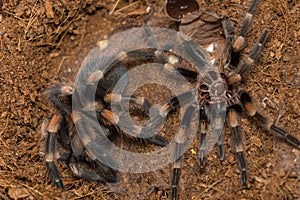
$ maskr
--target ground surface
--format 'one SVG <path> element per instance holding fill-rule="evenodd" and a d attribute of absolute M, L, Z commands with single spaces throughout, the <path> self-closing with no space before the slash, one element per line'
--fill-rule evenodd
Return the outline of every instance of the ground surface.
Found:
<path fill-rule="evenodd" d="M 113 185 L 104 185 L 100 183 L 93 183 L 74 177 L 66 165 L 61 162 L 60 169 L 67 191 L 59 190 L 50 182 L 40 145 L 40 125 L 44 118 L 50 116 L 43 94 L 48 86 L 57 82 L 72 83 L 81 62 L 96 42 L 129 27 L 142 25 L 144 20 L 153 17 L 150 21 L 157 25 L 167 26 L 168 20 L 164 17 L 162 1 L 141 2 L 121 2 L 114 10 L 115 1 L 74 1 L 42 0 L 15 1 L 0 0 L 0 86 L 1 90 L 0 123 L 0 199 L 112 199 L 167 199 L 169 194 L 169 167 L 158 172 L 136 175 L 120 174 L 121 183 Z M 226 138 L 227 156 L 223 163 L 219 162 L 214 152 L 210 153 L 204 174 L 199 173 L 196 158 L 191 149 L 197 150 L 197 146 L 193 146 L 186 153 L 181 182 L 182 199 L 300 199 L 300 152 L 261 131 L 252 121 L 244 117 L 242 121 L 244 132 L 245 153 L 248 161 L 249 173 L 249 190 L 242 190 L 239 171 L 234 159 L 228 134 Z M 244 87 L 248 89 L 259 107 L 275 119 L 284 106 L 285 112 L 278 123 L 300 139 L 300 67 L 300 32 L 299 28 L 300 4 L 295 0 L 265 0 L 260 5 L 249 36 L 249 46 L 253 45 L 256 39 L 265 28 L 270 29 L 270 37 L 258 66 L 250 75 Z M 223 1 L 201 1 L 202 9 L 209 9 L 230 17 L 238 28 L 250 1 L 229 0 Z M 273 103 L 267 103 L 264 109 L 262 102 L 265 96 Z M 175 133 L 171 126 L 164 135 Z M 146 10 L 150 5 L 150 15 Z"/>

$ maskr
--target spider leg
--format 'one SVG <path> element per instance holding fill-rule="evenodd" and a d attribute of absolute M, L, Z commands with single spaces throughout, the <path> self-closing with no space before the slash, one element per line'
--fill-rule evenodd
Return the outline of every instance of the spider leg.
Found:
<path fill-rule="evenodd" d="M 206 136 L 207 135 L 215 138 L 213 138 L 217 145 L 217 154 L 220 161 L 223 161 L 225 157 L 224 135 L 223 132 L 226 115 L 226 108 L 224 103 L 220 102 L 212 102 L 204 106 L 204 110 L 205 110 L 203 122 L 205 121 L 205 117 L 208 116 L 208 120 L 206 121 L 210 122 L 209 127 L 208 125 L 207 131 L 209 131 L 209 134 L 206 133 L 205 136 L 203 143 L 203 153 L 206 153 L 208 148 L 207 143 L 210 139 L 207 139 Z M 204 165 L 203 166 L 201 169 L 203 169 Z M 211 143 L 210 146 L 212 145 Z"/>
<path fill-rule="evenodd" d="M 290 134 L 285 130 L 275 125 L 276 124 L 267 118 L 262 114 L 257 111 L 252 102 L 252 100 L 250 96 L 246 91 L 242 90 L 239 92 L 239 96 L 242 103 L 249 116 L 250 116 L 260 123 L 264 129 L 273 133 L 277 136 L 283 139 L 289 144 L 297 148 L 298 149 L 300 149 L 300 140 L 298 139 L 294 136 Z"/>
<path fill-rule="evenodd" d="M 157 123 L 153 122 L 146 126 L 142 128 L 140 128 L 126 120 L 126 117 L 124 120 L 120 120 L 118 116 L 111 111 L 106 109 L 103 109 L 100 113 L 101 117 L 108 121 L 113 125 L 115 125 L 123 128 L 123 130 L 130 132 L 130 133 L 135 135 L 136 137 L 149 142 L 160 146 L 164 146 L 168 145 L 168 141 L 163 137 L 157 134 L 155 134 L 150 136 L 150 134 L 152 134 L 152 128 L 157 125 L 154 125 Z"/>
<path fill-rule="evenodd" d="M 109 168 L 114 169 L 118 166 L 115 160 L 109 152 L 110 144 L 110 140 L 108 139 L 109 135 L 109 131 L 101 125 L 99 129 L 99 124 L 97 120 L 92 118 L 87 112 L 83 112 L 72 110 L 71 117 L 76 127 L 77 132 L 83 145 L 85 149 L 88 153 L 91 159 L 97 162 L 101 163 Z M 80 149 L 78 153 L 80 155 Z M 114 118 L 110 120 L 115 120 Z"/>
<path fill-rule="evenodd" d="M 56 186 L 65 189 L 64 185 L 61 179 L 60 174 L 56 166 L 55 161 L 56 160 L 55 155 L 57 136 L 57 134 L 62 124 L 61 125 L 63 117 L 59 114 L 55 114 L 51 119 L 48 125 L 46 130 L 47 132 L 46 151 L 45 158 L 47 167 L 48 167 L 49 172 L 51 180 L 55 183 Z"/>
<path fill-rule="evenodd" d="M 182 164 L 182 158 L 183 156 L 186 139 L 190 126 L 193 117 L 197 109 L 195 105 L 190 105 L 187 109 L 183 116 L 179 129 L 176 135 L 174 140 L 175 142 L 175 146 L 174 157 L 175 161 L 173 165 L 172 172 L 171 194 L 171 199 L 174 200 L 178 200 L 179 184 L 180 177 Z"/>
<path fill-rule="evenodd" d="M 254 46 L 249 55 L 248 58 L 238 64 L 237 68 L 234 72 L 227 80 L 228 84 L 233 85 L 237 84 L 238 83 L 242 80 L 242 76 L 244 76 L 250 67 L 256 62 L 258 58 L 261 53 L 262 49 L 266 42 L 268 37 L 268 30 L 266 29 L 260 36 L 258 40 L 258 43 Z"/>
<path fill-rule="evenodd" d="M 225 156 L 225 152 L 224 139 L 223 129 L 220 129 L 219 132 L 219 136 L 217 140 L 217 154 L 220 161 L 224 161 Z"/>
<path fill-rule="evenodd" d="M 239 124 L 239 114 L 237 114 L 241 112 L 241 107 L 237 104 L 235 104 L 228 109 L 227 119 L 227 123 L 230 129 L 232 135 L 232 139 L 234 146 L 235 156 L 238 163 L 238 165 L 241 171 L 241 184 L 242 182 L 244 189 L 245 187 L 246 189 L 248 180 L 246 160 L 243 152 L 244 150 L 242 142 L 242 132 L 241 128 Z"/>
<path fill-rule="evenodd" d="M 50 103 L 52 103 L 54 107 L 58 109 L 59 111 L 63 112 L 64 115 L 69 115 L 71 111 L 71 102 L 72 102 L 71 97 L 74 92 L 74 90 L 72 87 L 68 86 L 56 86 L 49 89 L 48 88 L 47 95 L 47 99 L 48 99 Z"/>
<path fill-rule="evenodd" d="M 114 73 L 113 75 L 109 74 L 110 75 L 108 78 L 103 76 L 103 72 L 101 70 L 93 73 L 89 76 L 88 80 L 88 84 L 91 83 L 96 82 L 94 81 L 99 80 L 99 82 L 96 91 L 96 100 L 102 102 L 104 98 L 104 102 L 109 103 L 107 104 L 116 103 L 122 105 L 122 103 L 128 103 L 128 102 L 136 104 L 142 106 L 144 112 L 147 114 L 149 113 L 150 105 L 147 100 L 142 97 L 134 96 L 128 96 L 120 94 L 126 86 L 128 82 L 128 78 L 127 76 L 123 77 L 118 77 L 121 79 L 115 80 L 117 75 L 119 76 L 120 72 L 114 72 L 119 74 L 115 75 Z M 117 88 L 116 90 L 118 91 L 111 92 L 112 88 L 115 89 L 113 88 L 115 87 L 111 86 L 107 89 L 105 88 L 109 86 L 104 87 L 103 84 L 107 82 L 113 82 L 112 81 L 117 82 L 115 81 L 120 81 L 122 82 L 118 84 L 122 86 L 122 88 Z M 144 52 L 146 54 L 147 52 L 148 51 Z"/>
<path fill-rule="evenodd" d="M 128 96 L 114 93 L 110 93 L 106 95 L 105 94 L 104 100 L 105 102 L 110 103 L 117 103 L 121 105 L 123 104 L 121 103 L 129 103 L 127 102 L 133 103 L 137 105 L 141 105 L 145 113 L 145 114 L 149 114 L 150 105 L 147 100 L 143 97 L 135 96 Z"/>
<path fill-rule="evenodd" d="M 84 147 L 88 147 L 83 144 L 83 141 L 87 141 L 87 137 L 82 140 L 81 140 L 78 134 L 75 134 L 72 139 L 71 146 L 72 150 L 72 154 L 69 159 L 69 166 L 75 175 L 79 176 L 91 181 L 100 181 L 105 183 L 108 182 L 117 182 L 118 178 L 112 175 L 98 174 L 89 170 L 83 169 L 83 168 L 79 166 L 78 161 L 82 161 L 84 157 L 88 157 L 83 160 L 86 162 L 87 158 L 96 164 L 102 169 L 106 169 L 109 170 L 111 166 L 107 166 L 106 163 L 102 164 L 102 162 L 88 149 Z M 99 141 L 99 136 L 97 139 L 97 133 L 93 132 L 94 129 L 90 128 L 91 129 L 86 129 L 88 130 L 90 135 L 93 135 L 93 139 L 95 143 L 100 144 L 101 142 L 104 143 L 101 147 L 104 148 L 105 144 L 105 141 Z M 102 128 L 103 134 L 107 136 L 109 135 L 109 130 L 103 127 Z M 101 153 L 105 154 L 105 151 Z M 73 118 L 75 114 L 73 113 Z"/>
<path fill-rule="evenodd" d="M 192 82 L 194 82 L 196 81 L 198 76 L 198 72 L 182 67 L 179 65 L 180 61 L 180 58 L 176 56 L 172 55 L 168 55 L 166 51 L 160 50 L 158 50 L 154 52 L 157 59 L 164 63 L 164 68 L 169 71 L 173 72 L 177 71 L 178 72 Z"/>
<path fill-rule="evenodd" d="M 105 183 L 111 183 L 119 181 L 118 177 L 106 175 L 104 174 L 100 174 L 93 172 L 89 170 L 83 169 L 85 168 L 80 167 L 74 155 L 72 155 L 69 161 L 69 166 L 73 173 L 77 176 L 82 177 L 87 180 L 92 181 L 99 181 Z"/>
<path fill-rule="evenodd" d="M 268 37 L 268 31 L 266 28 L 263 33 L 260 36 L 258 40 L 258 43 L 254 46 L 247 59 L 239 64 L 237 69 L 236 72 L 237 73 L 241 75 L 244 75 L 245 72 L 248 67 L 252 66 L 257 59 L 261 53 L 262 49 L 266 42 Z"/>
<path fill-rule="evenodd" d="M 171 48 L 175 45 L 169 45 L 171 46 L 165 48 L 165 50 L 159 50 L 154 48 L 150 48 L 143 50 L 135 50 L 127 52 L 126 51 L 126 56 L 127 56 L 131 58 L 138 58 L 144 61 L 152 61 L 157 62 L 163 64 L 165 69 L 171 71 L 177 71 L 187 78 L 191 81 L 196 81 L 198 76 L 198 72 L 180 66 L 179 63 L 181 61 L 180 58 L 174 55 L 169 55 L 166 50 L 171 50 Z M 183 45 L 188 47 L 188 44 Z"/>
<path fill-rule="evenodd" d="M 102 102 L 96 102 L 87 105 L 84 109 L 86 111 L 90 111 L 95 108 L 99 116 L 98 117 L 104 124 L 108 125 L 112 125 L 122 127 L 125 133 L 127 132 L 136 136 L 138 136 L 144 140 L 160 146 L 166 146 L 168 143 L 166 139 L 159 135 L 154 135 L 150 136 L 146 133 L 151 134 L 149 126 L 145 129 L 145 128 L 142 129 L 133 124 L 125 118 L 125 123 L 123 117 L 120 121 L 120 116 L 105 108 Z M 132 102 L 136 104 L 140 105 L 144 108 L 145 114 L 148 114 L 150 106 L 148 102 L 142 97 L 130 96 L 123 96 L 120 94 L 115 93 L 111 93 L 105 94 L 106 93 L 100 88 L 98 92 L 100 96 L 103 95 L 104 102 L 110 103 L 114 102 L 115 103 L 122 104 L 122 101 Z M 116 60 L 118 61 L 113 62 L 109 68 L 113 68 L 113 65 L 115 65 L 119 62 L 125 57 L 129 57 L 138 58 L 144 62 L 152 60 L 153 52 L 151 52 L 155 49 L 145 49 L 141 50 L 134 50 L 129 52 L 125 52 L 121 55 L 117 56 Z M 103 73 L 100 69 L 90 75 L 88 79 L 88 84 L 92 85 L 99 81 L 103 78 Z M 144 130 L 149 129 L 146 131 Z"/>
<path fill-rule="evenodd" d="M 241 30 L 240 31 L 239 35 L 235 41 L 233 43 L 232 48 L 230 51 L 230 64 L 232 68 L 236 68 L 239 63 L 240 57 L 240 53 L 246 46 L 246 42 L 245 37 L 248 30 L 252 21 L 255 10 L 259 2 L 259 0 L 253 0 L 253 1 L 246 14 L 243 21 Z M 231 45 L 232 43 L 230 42 L 229 44 Z"/>
<path fill-rule="evenodd" d="M 98 70 L 94 72 L 88 77 L 87 82 L 88 85 L 92 85 L 96 83 L 98 83 L 98 81 L 104 77 L 104 74 L 110 70 L 115 68 L 116 67 L 121 63 L 126 66 L 127 64 L 125 60 L 126 59 L 127 59 L 129 63 L 134 59 L 135 64 L 136 63 L 147 63 L 157 61 L 155 54 L 156 48 L 144 48 L 146 49 L 141 49 L 126 51 L 128 52 L 123 51 L 118 54 L 115 56 L 113 61 L 109 63 L 110 64 L 106 67 L 106 71 Z"/>
<path fill-rule="evenodd" d="M 167 51 L 174 52 L 175 54 L 180 52 L 180 55 L 182 55 L 197 66 L 204 67 L 206 63 L 205 57 L 206 53 L 202 52 L 194 46 L 192 46 L 196 44 L 192 41 L 181 41 L 180 46 L 177 45 L 179 44 L 174 44 L 173 42 L 165 44 L 162 48 L 158 48 L 159 46 L 157 42 L 153 36 L 152 32 L 150 28 L 146 26 L 144 26 L 144 28 L 145 32 L 149 39 L 148 42 L 152 44 L 150 45 L 156 48 L 153 48 L 153 53 L 155 58 L 159 63 L 163 63 L 164 64 L 164 68 L 170 71 L 177 71 L 192 82 L 196 81 L 198 76 L 198 72 L 193 70 L 188 69 L 181 66 L 179 66 L 180 59 L 176 56 L 172 55 L 168 55 Z"/>
<path fill-rule="evenodd" d="M 199 119 L 200 121 L 199 125 L 200 129 L 199 150 L 198 157 L 200 165 L 200 170 L 202 173 L 204 169 L 207 152 L 207 141 L 206 137 L 208 128 L 208 118 L 205 112 L 205 110 L 204 106 L 201 106 L 200 111 Z"/>
<path fill-rule="evenodd" d="M 142 128 L 139 127 L 133 124 L 129 121 L 123 120 L 111 120 L 111 123 L 116 125 L 120 125 L 123 129 L 124 130 L 134 134 L 138 137 L 157 145 L 161 146 L 165 146 L 168 145 L 168 141 L 163 137 L 157 134 L 152 135 L 154 131 L 154 129 L 161 125 L 164 120 L 167 116 L 169 111 L 175 108 L 180 105 L 182 106 L 185 105 L 190 102 L 195 96 L 194 91 L 189 91 L 172 98 L 158 110 L 151 120 L 151 122 L 147 125 Z M 104 111 L 108 114 L 102 116 L 107 119 L 111 118 L 115 118 L 109 116 L 115 115 L 110 111 Z"/>
<path fill-rule="evenodd" d="M 188 91 L 181 94 L 177 96 L 173 97 L 165 104 L 164 104 L 159 112 L 160 116 L 163 117 L 167 115 L 170 110 L 172 110 L 178 106 L 182 106 L 190 102 L 195 96 L 193 89 L 192 91 Z"/>
<path fill-rule="evenodd" d="M 238 37 L 235 41 L 233 46 L 233 50 L 236 52 L 240 52 L 246 45 L 245 38 L 245 36 L 248 31 L 253 18 L 254 13 L 258 4 L 260 0 L 253 0 L 253 1 L 245 16 L 242 24 L 242 28 L 241 29 Z"/>
<path fill-rule="evenodd" d="M 230 20 L 226 18 L 225 17 L 222 21 L 222 24 L 225 36 L 227 43 L 227 47 L 228 47 L 224 57 L 225 57 L 225 60 L 223 62 L 224 66 L 232 71 L 231 67 L 234 66 L 234 68 L 236 68 L 236 65 L 238 64 L 232 65 L 231 61 L 232 62 L 234 61 L 234 57 L 232 57 L 233 51 L 233 47 L 232 49 L 234 37 L 234 29 L 232 25 Z"/>

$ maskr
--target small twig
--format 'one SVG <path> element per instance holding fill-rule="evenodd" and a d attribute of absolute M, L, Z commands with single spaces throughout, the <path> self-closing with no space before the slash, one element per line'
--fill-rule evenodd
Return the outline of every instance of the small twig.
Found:
<path fill-rule="evenodd" d="M 63 57 L 59 65 L 57 70 L 56 75 L 57 76 L 63 64 L 67 57 L 63 56 Z"/>
<path fill-rule="evenodd" d="M 288 25 L 287 18 L 284 11 L 283 10 L 281 6 L 277 3 L 275 5 L 277 6 L 281 13 L 284 19 L 285 25 L 285 32 L 284 36 L 283 45 L 286 41 L 286 40 L 288 33 L 289 29 L 288 31 Z"/>
<path fill-rule="evenodd" d="M 90 196 L 95 193 L 94 192 L 94 191 L 91 192 L 87 194 L 83 195 L 78 194 L 76 190 L 75 191 L 74 193 L 79 197 L 73 198 L 76 199 L 80 199 L 85 197 Z"/>
<path fill-rule="evenodd" d="M 59 41 L 56 45 L 55 50 L 57 50 L 60 45 L 61 44 L 63 39 L 64 39 L 68 32 L 67 30 L 71 24 L 75 21 L 76 21 L 82 17 L 82 15 L 79 15 L 79 11 L 77 11 L 77 12 L 72 20 L 70 20 L 70 22 L 64 26 L 62 31 L 57 35 L 54 38 L 54 42 L 60 35 L 61 37 Z M 67 18 L 69 18 L 68 16 Z M 61 34 L 62 33 L 64 34 Z"/>
<path fill-rule="evenodd" d="M 109 13 L 109 15 L 112 15 L 118 5 L 120 1 L 121 0 L 117 0 L 117 1 L 114 5 L 112 9 Z"/>
<path fill-rule="evenodd" d="M 0 133 L 0 140 L 5 147 L 7 148 L 8 147 L 6 143 L 3 141 L 2 137 L 1 137 L 3 132 L 4 132 L 8 125 L 8 120 L 9 122 L 8 118 L 8 116 L 6 122 L 6 123 L 4 127 Z"/>
<path fill-rule="evenodd" d="M 200 194 L 199 196 L 203 195 L 203 194 L 208 192 L 209 190 L 222 181 L 224 180 L 222 179 L 221 179 L 217 181 L 212 184 L 206 189 L 201 193 Z"/>
<path fill-rule="evenodd" d="M 28 32 L 33 23 L 38 19 L 36 15 L 37 14 L 33 14 L 30 18 L 28 23 L 26 27 L 25 26 L 24 35 L 24 39 L 25 39 Z"/>
<path fill-rule="evenodd" d="M 130 8 L 131 7 L 132 7 L 138 4 L 139 3 L 141 2 L 137 1 L 135 2 L 134 2 L 117 10 L 114 12 L 117 14 L 123 14 L 121 12 L 125 10 Z M 132 14 L 127 14 L 129 15 L 133 14 L 131 13 Z"/>
<path fill-rule="evenodd" d="M 29 189 L 30 193 L 31 191 L 41 196 L 42 196 L 44 195 L 35 189 L 30 187 L 25 184 L 22 183 L 22 185 L 28 189 Z"/>
<path fill-rule="evenodd" d="M 37 0 L 31 10 L 30 16 L 27 26 L 25 28 L 24 35 L 24 39 L 25 39 L 28 32 L 33 23 L 38 19 L 36 15 L 36 11 L 35 13 L 34 10 L 37 4 Z"/>
<path fill-rule="evenodd" d="M 6 183 L 6 184 L 10 184 L 6 177 L 5 178 L 4 173 L 1 169 L 0 173 L 0 177 L 1 175 L 3 179 Z M 0 185 L 3 186 L 3 185 L 0 181 Z"/>
<path fill-rule="evenodd" d="M 288 176 L 289 176 L 292 169 L 293 168 L 289 168 L 287 173 L 286 174 L 283 179 L 284 180 L 284 184 L 285 183 Z M 283 184 L 282 183 L 282 185 L 283 185 Z"/>
<path fill-rule="evenodd" d="M 284 103 L 283 104 L 280 109 L 278 116 L 274 124 L 277 126 L 281 117 L 283 116 L 286 111 L 286 107 Z"/>

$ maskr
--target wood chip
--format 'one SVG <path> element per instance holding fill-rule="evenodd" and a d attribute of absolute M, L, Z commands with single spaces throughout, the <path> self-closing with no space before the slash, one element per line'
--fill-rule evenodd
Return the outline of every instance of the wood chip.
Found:
<path fill-rule="evenodd" d="M 48 18 L 54 18 L 54 14 L 52 5 L 49 0 L 46 0 L 45 3 L 46 14 Z"/>
<path fill-rule="evenodd" d="M 10 187 L 8 191 L 8 194 L 11 199 L 17 199 L 26 198 L 30 196 L 30 194 L 28 190 L 26 188 L 22 187 Z"/>

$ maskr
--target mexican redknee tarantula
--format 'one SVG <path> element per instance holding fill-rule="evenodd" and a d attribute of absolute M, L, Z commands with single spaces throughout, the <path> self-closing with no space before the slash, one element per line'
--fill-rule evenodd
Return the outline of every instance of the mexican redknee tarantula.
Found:
<path fill-rule="evenodd" d="M 144 98 L 135 96 L 123 96 L 119 94 L 111 93 L 111 90 L 114 85 L 126 71 L 125 65 L 127 61 L 122 61 L 121 64 L 114 63 L 112 69 L 104 75 L 101 68 L 101 64 L 98 63 L 97 58 L 93 58 L 92 52 L 83 65 L 83 71 L 79 77 L 80 81 L 79 87 L 63 86 L 55 86 L 51 88 L 46 92 L 48 101 L 52 104 L 55 114 L 49 119 L 44 120 L 42 127 L 42 135 L 47 138 L 46 143 L 46 153 L 45 157 L 51 180 L 60 188 L 65 188 L 55 163 L 56 159 L 66 161 L 74 174 L 90 181 L 113 182 L 119 181 L 114 172 L 118 165 L 109 152 L 111 141 L 107 139 L 120 132 L 118 128 L 119 117 L 111 111 L 109 107 L 111 102 L 118 103 L 130 102 L 141 106 L 145 113 L 149 113 L 149 104 Z M 142 140 L 148 142 L 161 146 L 166 146 L 168 143 L 166 139 L 158 135 L 154 135 L 150 137 L 146 137 L 142 135 L 148 129 L 150 132 L 151 125 L 140 130 L 131 128 L 130 123 L 125 121 L 125 125 L 128 125 L 128 130 Z M 80 164 L 85 164 L 97 166 L 97 172 L 81 166 Z M 89 69 L 90 65 L 94 66 L 95 68 L 99 67 L 96 72 L 90 73 Z M 92 92 L 94 96 L 92 102 L 88 99 Z M 97 112 L 94 119 L 93 111 Z M 84 94 L 79 94 L 79 91 L 84 91 Z M 84 86 L 84 90 L 77 89 Z M 125 78 L 124 87 L 126 84 L 127 78 Z M 87 78 L 82 76 L 89 74 Z M 93 50 L 98 51 L 98 47 Z"/>
<path fill-rule="evenodd" d="M 186 110 L 182 118 L 180 127 L 175 137 L 174 163 L 172 171 L 171 199 L 178 199 L 178 191 L 182 160 L 182 149 L 191 124 L 192 115 L 199 114 L 199 138 L 200 142 L 198 156 L 201 171 L 204 169 L 206 155 L 208 151 L 207 140 L 207 135 L 212 133 L 216 135 L 217 153 L 220 160 L 224 160 L 225 152 L 223 141 L 223 124 L 226 123 L 231 132 L 235 155 L 239 167 L 241 171 L 241 184 L 247 189 L 248 176 L 246 160 L 243 152 L 242 135 L 241 127 L 239 123 L 240 114 L 243 110 L 251 117 L 255 119 L 266 131 L 271 132 L 299 150 L 300 148 L 300 140 L 275 124 L 276 123 L 255 109 L 251 97 L 246 90 L 242 89 L 239 83 L 243 80 L 250 68 L 254 66 L 267 40 L 268 34 L 268 30 L 264 30 L 260 36 L 257 43 L 252 49 L 246 60 L 240 60 L 241 51 L 246 47 L 246 41 L 245 37 L 250 25 L 259 0 L 254 0 L 244 18 L 240 32 L 236 39 L 233 35 L 233 29 L 229 21 L 226 17 L 217 15 L 209 12 L 198 12 L 199 7 L 196 1 L 167 1 L 166 7 L 166 11 L 170 18 L 179 22 L 178 27 L 179 31 L 191 37 L 204 47 L 210 53 L 210 61 L 202 65 L 210 65 L 209 69 L 204 73 L 182 71 L 178 68 L 179 62 L 172 62 L 172 68 L 191 80 L 200 82 L 199 87 L 196 89 L 199 96 L 198 105 L 192 103 Z M 171 99 L 168 103 L 163 106 L 160 112 L 163 118 L 170 111 L 178 106 L 178 99 L 186 98 L 187 94 L 196 91 L 190 91 Z M 164 58 L 168 61 L 168 55 Z"/>
<path fill-rule="evenodd" d="M 267 29 L 262 33 L 246 60 L 240 60 L 240 54 L 246 45 L 245 37 L 251 23 L 255 9 L 260 1 L 253 1 L 244 19 L 240 33 L 235 40 L 233 30 L 229 19 L 214 13 L 199 11 L 199 4 L 195 1 L 185 1 L 175 0 L 166 2 L 166 12 L 171 19 L 178 21 L 178 32 L 174 33 L 173 41 L 168 41 L 166 30 L 164 43 L 158 42 L 160 31 L 149 27 L 145 27 L 128 31 L 128 35 L 120 40 L 110 40 L 116 43 L 108 43 L 112 46 L 116 44 L 116 51 L 105 51 L 94 50 L 82 65 L 74 87 L 66 86 L 53 87 L 48 90 L 48 99 L 55 109 L 55 114 L 48 120 L 44 121 L 42 131 L 47 135 L 46 154 L 46 162 L 52 179 L 58 187 L 64 187 L 55 163 L 55 159 L 66 159 L 73 173 L 92 181 L 111 182 L 119 181 L 113 172 L 118 164 L 111 155 L 109 138 L 113 134 L 119 132 L 119 127 L 122 123 L 123 128 L 137 137 L 160 146 L 166 146 L 169 142 L 160 135 L 150 135 L 152 131 L 158 122 L 167 117 L 169 112 L 176 109 L 183 104 L 187 105 L 178 131 L 175 136 L 174 163 L 172 171 L 171 199 L 178 199 L 178 189 L 185 142 L 194 116 L 199 116 L 199 136 L 200 143 L 198 156 L 201 170 L 204 170 L 205 158 L 208 152 L 208 135 L 213 134 L 216 138 L 218 156 L 220 160 L 224 160 L 225 152 L 223 141 L 223 129 L 225 122 L 231 131 L 237 161 L 241 172 L 241 183 L 246 188 L 248 179 L 246 160 L 243 152 L 242 137 L 242 132 L 239 122 L 239 115 L 244 110 L 251 117 L 258 121 L 266 131 L 270 131 L 298 149 L 300 149 L 300 140 L 276 125 L 269 119 L 255 109 L 250 96 L 240 85 L 247 73 L 249 68 L 254 65 L 260 55 L 268 36 Z M 122 108 L 122 103 L 131 102 L 141 106 L 148 115 L 150 106 L 144 98 L 140 97 L 122 95 L 123 87 L 116 91 L 112 89 L 121 77 L 125 88 L 127 65 L 134 63 L 161 63 L 166 70 L 179 73 L 192 83 L 197 83 L 197 87 L 172 98 L 158 110 L 156 118 L 143 128 L 139 128 L 126 121 L 122 121 L 121 116 L 111 111 L 110 107 L 111 103 L 118 103 Z M 91 163 L 99 167 L 102 171 L 98 172 L 81 167 L 78 163 Z M 187 68 L 182 64 L 186 61 L 190 62 L 194 69 Z"/>

